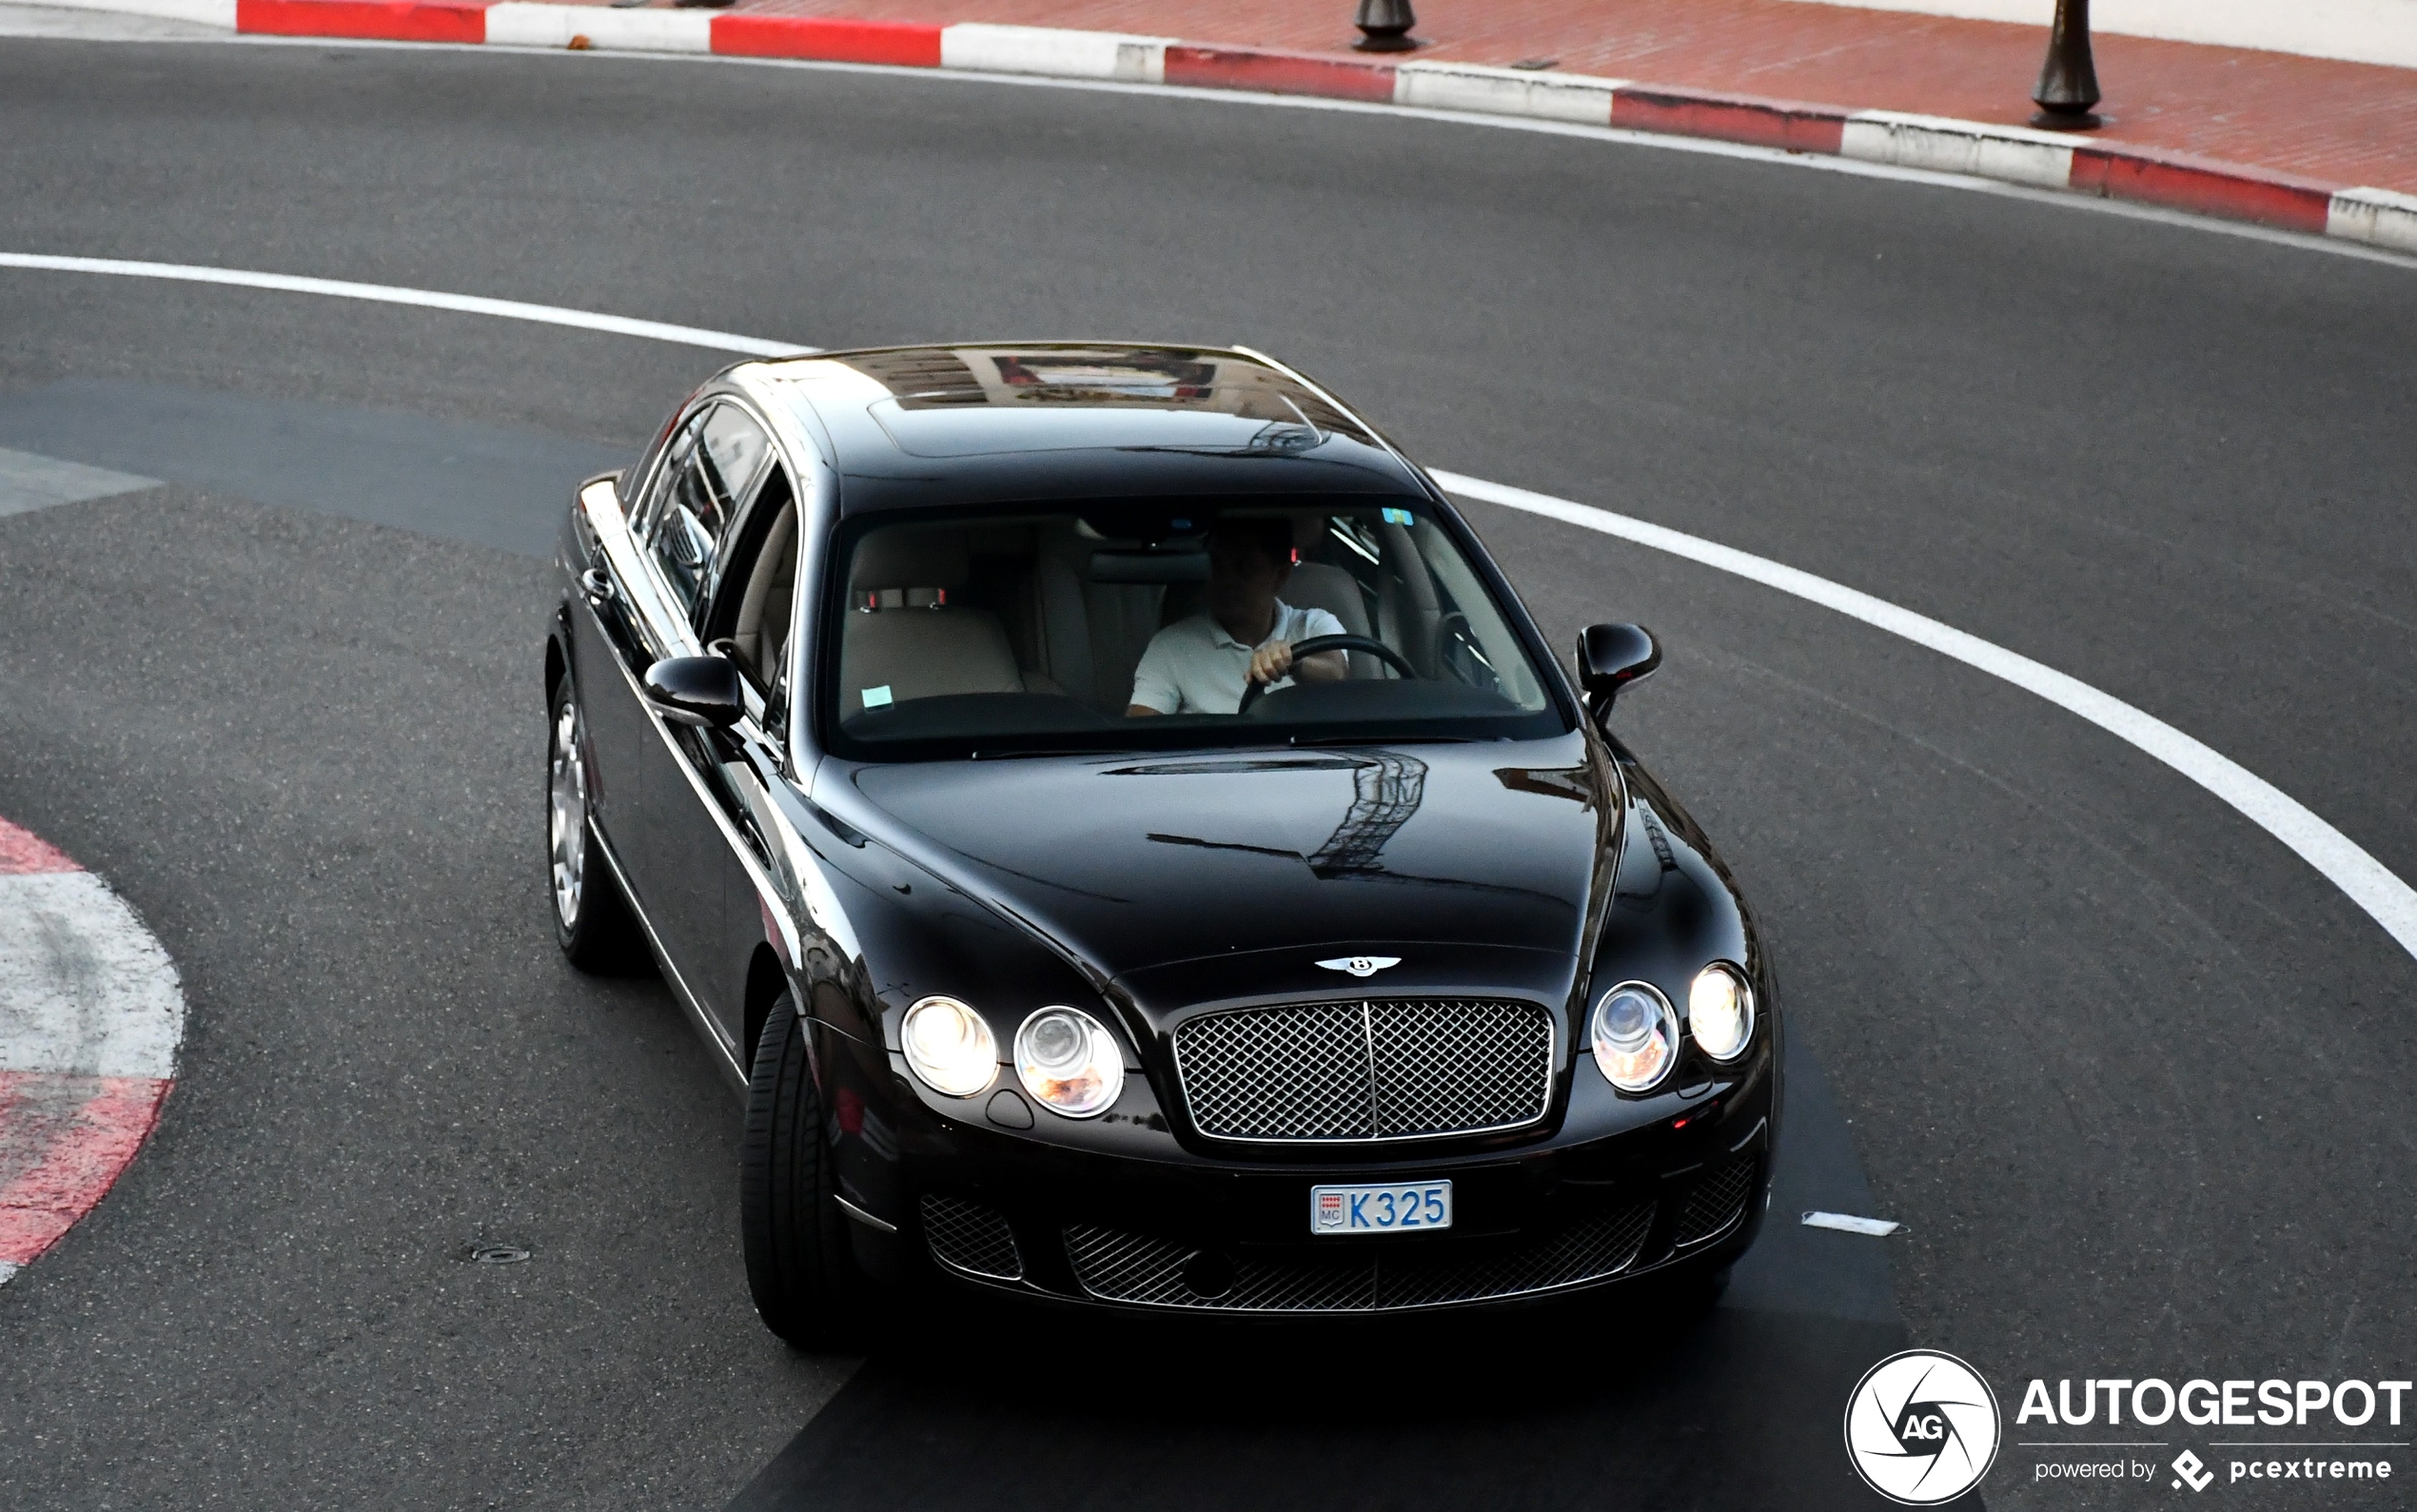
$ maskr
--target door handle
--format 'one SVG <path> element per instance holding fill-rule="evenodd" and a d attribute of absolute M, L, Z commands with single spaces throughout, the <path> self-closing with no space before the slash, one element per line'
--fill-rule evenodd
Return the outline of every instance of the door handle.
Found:
<path fill-rule="evenodd" d="M 582 593 L 593 602 L 600 604 L 611 601 L 617 597 L 617 589 L 609 574 L 599 568 L 590 568 L 580 574 L 579 581 Z"/>

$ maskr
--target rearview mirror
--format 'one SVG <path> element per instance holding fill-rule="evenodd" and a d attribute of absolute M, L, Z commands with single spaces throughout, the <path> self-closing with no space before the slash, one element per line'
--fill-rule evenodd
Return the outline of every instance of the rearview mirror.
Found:
<path fill-rule="evenodd" d="M 1652 674 L 1659 666 L 1662 656 L 1657 639 L 1644 626 L 1629 623 L 1602 623 L 1587 627 L 1578 638 L 1577 658 L 1581 683 L 1587 697 L 1590 711 L 1599 718 L 1609 712 L 1620 691 Z"/>
<path fill-rule="evenodd" d="M 666 718 L 693 726 L 727 729 L 745 714 L 740 673 L 732 662 L 719 656 L 669 658 L 654 662 L 642 679 L 645 696 L 654 708 Z"/>

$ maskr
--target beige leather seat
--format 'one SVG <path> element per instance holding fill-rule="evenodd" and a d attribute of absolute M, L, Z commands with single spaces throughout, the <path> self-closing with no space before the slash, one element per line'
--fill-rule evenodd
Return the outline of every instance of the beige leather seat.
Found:
<path fill-rule="evenodd" d="M 1026 692 L 1008 637 L 992 613 L 950 600 L 969 581 L 970 557 L 965 530 L 947 527 L 890 527 L 874 531 L 858 544 L 850 569 L 851 607 L 843 621 L 840 665 L 840 717 L 844 720 L 873 708 L 945 695 Z"/>
<path fill-rule="evenodd" d="M 1138 661 L 1160 622 L 1160 607 L 1167 591 L 1162 585 L 1104 583 L 1092 577 L 1091 562 L 1101 541 L 1082 535 L 1070 525 L 1045 533 L 1038 542 L 1032 579 L 1038 664 L 1066 693 L 1105 712 L 1121 716 L 1128 705 Z"/>

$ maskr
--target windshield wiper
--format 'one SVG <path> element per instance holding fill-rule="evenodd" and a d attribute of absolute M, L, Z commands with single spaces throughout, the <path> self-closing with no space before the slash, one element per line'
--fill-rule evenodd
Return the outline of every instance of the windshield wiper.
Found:
<path fill-rule="evenodd" d="M 968 758 L 972 760 L 990 760 L 1030 757 L 1048 757 L 1076 756 L 1093 756 L 1107 757 L 1121 757 L 1139 754 L 1138 748 L 1071 746 L 1053 748 L 1006 748 L 972 751 Z"/>

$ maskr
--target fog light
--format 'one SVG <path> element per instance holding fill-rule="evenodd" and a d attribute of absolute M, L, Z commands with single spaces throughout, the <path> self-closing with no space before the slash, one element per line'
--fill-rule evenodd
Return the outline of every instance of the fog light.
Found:
<path fill-rule="evenodd" d="M 1659 990 L 1643 982 L 1627 982 L 1607 991 L 1599 1001 L 1591 1021 L 1592 1051 L 1600 1070 L 1613 1086 L 1624 1091 L 1642 1092 L 1660 1082 L 1677 1057 L 1678 1027 L 1674 1011 Z"/>
<path fill-rule="evenodd" d="M 1124 1076 L 1118 1046 L 1107 1028 L 1088 1013 L 1071 1008 L 1051 1007 L 1032 1014 L 1019 1029 L 1015 1042 L 1015 1063 L 1022 1085 L 1032 1097 L 1054 1111 L 1075 1119 L 1092 1116 L 1112 1105 L 1120 1093 Z"/>
<path fill-rule="evenodd" d="M 1688 1017 L 1689 1031 L 1700 1049 L 1715 1061 L 1728 1062 L 1743 1052 L 1751 1039 L 1754 1023 L 1754 1002 L 1752 991 L 1738 969 L 1724 962 L 1715 962 L 1700 971 L 1690 987 Z"/>
<path fill-rule="evenodd" d="M 907 1012 L 901 1031 L 903 1053 L 915 1074 L 935 1090 L 953 1097 L 972 1097 L 987 1088 L 995 1077 L 997 1063 L 996 1046 L 987 1023 L 969 1006 L 947 996 L 931 996 L 915 1002 Z"/>

